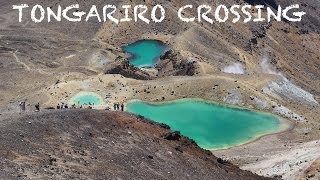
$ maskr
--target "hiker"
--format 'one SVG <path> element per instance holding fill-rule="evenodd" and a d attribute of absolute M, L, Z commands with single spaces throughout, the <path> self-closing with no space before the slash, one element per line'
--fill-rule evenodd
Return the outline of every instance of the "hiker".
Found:
<path fill-rule="evenodd" d="M 60 104 L 58 104 L 57 107 L 57 109 L 60 109 Z"/>
<path fill-rule="evenodd" d="M 39 112 L 40 110 L 40 104 L 38 102 L 35 106 L 36 110 L 36 112 Z"/>
<path fill-rule="evenodd" d="M 64 109 L 64 103 L 62 103 L 60 109 Z"/>
<path fill-rule="evenodd" d="M 117 106 L 115 102 L 114 104 L 114 111 L 118 110 L 117 109 Z"/>
<path fill-rule="evenodd" d="M 67 109 L 69 108 L 67 104 L 65 104 L 64 108 Z"/>
<path fill-rule="evenodd" d="M 121 111 L 124 111 L 124 104 L 121 104 Z"/>
<path fill-rule="evenodd" d="M 19 103 L 20 110 L 20 114 L 22 112 L 25 112 L 26 108 L 25 103 L 27 103 L 23 101 Z"/>
<path fill-rule="evenodd" d="M 20 114 L 22 111 L 22 102 L 19 102 Z"/>
<path fill-rule="evenodd" d="M 22 111 L 25 112 L 26 110 L 26 104 L 25 100 L 22 104 Z"/>
<path fill-rule="evenodd" d="M 120 106 L 119 103 L 116 103 L 116 108 L 118 112 L 120 110 Z"/>

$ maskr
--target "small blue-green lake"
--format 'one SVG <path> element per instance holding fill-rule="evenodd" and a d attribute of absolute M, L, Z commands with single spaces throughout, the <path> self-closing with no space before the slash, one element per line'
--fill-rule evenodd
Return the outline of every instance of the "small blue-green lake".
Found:
<path fill-rule="evenodd" d="M 82 105 L 98 105 L 96 106 L 102 105 L 104 104 L 103 100 L 101 96 L 93 92 L 80 92 L 77 94 L 69 100 L 69 104 Z"/>
<path fill-rule="evenodd" d="M 202 148 L 210 150 L 227 148 L 244 144 L 264 135 L 275 133 L 282 131 L 288 127 L 288 125 L 271 114 L 253 111 L 232 107 L 220 105 L 216 103 L 195 99 L 184 99 L 165 103 L 153 104 L 140 101 L 130 101 L 127 105 L 127 111 L 139 115 L 141 115 L 156 122 L 166 124 L 170 126 L 172 130 L 179 131 L 183 135 L 192 139 Z"/>
<path fill-rule="evenodd" d="M 134 43 L 122 47 L 122 50 L 126 53 L 130 54 L 129 62 L 132 65 L 139 68 L 148 67 L 154 67 L 154 66 L 159 60 L 160 56 L 164 54 L 168 49 L 168 48 L 165 44 L 160 41 L 156 40 L 141 40 Z"/>

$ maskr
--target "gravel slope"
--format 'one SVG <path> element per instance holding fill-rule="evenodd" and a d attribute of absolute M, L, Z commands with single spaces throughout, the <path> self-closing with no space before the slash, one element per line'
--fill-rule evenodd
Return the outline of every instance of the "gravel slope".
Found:
<path fill-rule="evenodd" d="M 246 171 L 241 170 L 237 167 L 226 162 L 197 147 L 189 140 L 183 137 L 169 141 L 162 137 L 171 131 L 160 126 L 132 115 L 122 113 L 90 110 L 72 110 L 68 111 L 54 111 L 35 114 L 29 114 L 16 118 L 7 118 L 0 121 L 0 179 L 16 179 L 33 178 L 46 179 L 50 178 L 57 179 L 130 179 L 134 178 L 141 179 L 248 179 L 265 179 Z"/>

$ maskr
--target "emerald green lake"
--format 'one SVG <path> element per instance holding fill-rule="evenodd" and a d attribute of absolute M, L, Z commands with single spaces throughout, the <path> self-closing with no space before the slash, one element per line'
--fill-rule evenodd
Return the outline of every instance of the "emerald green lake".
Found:
<path fill-rule="evenodd" d="M 141 115 L 156 122 L 166 124 L 170 126 L 172 130 L 179 131 L 183 135 L 192 139 L 202 148 L 212 150 L 217 149 L 221 149 L 239 145 L 246 143 L 264 135 L 275 133 L 279 132 L 284 129 L 282 122 L 276 117 L 270 114 L 232 107 L 224 106 L 218 104 L 196 99 L 184 99 L 165 103 L 153 104 L 140 101 L 132 101 L 127 104 L 127 111 L 137 115 Z"/>
<path fill-rule="evenodd" d="M 103 104 L 103 100 L 101 96 L 93 92 L 81 92 L 77 94 L 69 100 L 69 104 L 82 105 L 87 105 L 92 104 L 97 105 L 101 105 Z"/>
<path fill-rule="evenodd" d="M 154 66 L 158 61 L 161 55 L 163 55 L 167 50 L 167 49 L 166 45 L 159 41 L 155 40 L 141 40 L 123 47 L 122 48 L 123 51 L 130 54 L 131 56 L 129 59 L 130 64 L 136 67 L 142 68 L 145 67 L 154 67 Z"/>

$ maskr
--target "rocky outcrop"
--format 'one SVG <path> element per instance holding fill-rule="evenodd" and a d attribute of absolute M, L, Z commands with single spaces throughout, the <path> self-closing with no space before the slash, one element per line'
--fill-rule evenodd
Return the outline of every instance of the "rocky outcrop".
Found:
<path fill-rule="evenodd" d="M 166 134 L 162 137 L 164 137 L 164 139 L 168 140 L 172 140 L 170 141 L 175 140 L 180 140 L 181 136 L 180 132 L 176 131 L 175 132 L 171 132 L 167 134 Z"/>
<path fill-rule="evenodd" d="M 160 61 L 156 67 L 158 69 L 159 73 L 158 72 L 158 77 L 171 76 L 191 76 L 195 75 L 197 67 L 196 66 L 196 62 L 194 61 L 187 60 L 180 55 L 180 53 L 169 50 L 171 51 L 166 52 L 162 57 L 161 55 Z"/>
<path fill-rule="evenodd" d="M 135 67 L 129 63 L 129 60 L 124 58 L 117 59 L 115 62 L 108 64 L 105 70 L 105 74 L 119 74 L 125 77 L 130 78 L 141 80 L 150 80 L 163 77 L 170 76 L 191 76 L 195 75 L 196 71 L 196 61 L 185 60 L 179 53 L 174 52 L 171 50 L 166 52 L 162 57 L 161 55 L 159 62 L 156 64 L 155 69 L 156 73 L 150 73 L 149 71 Z"/>
<path fill-rule="evenodd" d="M 126 60 L 122 60 L 124 61 L 112 63 L 108 65 L 105 71 L 105 74 L 119 74 L 125 77 L 130 78 L 141 80 L 150 80 L 154 78 L 152 77 L 151 76 L 151 75 L 144 71 L 129 64 L 130 63 Z"/>

